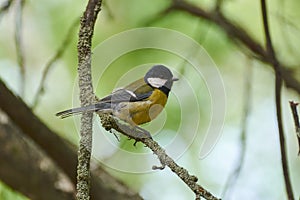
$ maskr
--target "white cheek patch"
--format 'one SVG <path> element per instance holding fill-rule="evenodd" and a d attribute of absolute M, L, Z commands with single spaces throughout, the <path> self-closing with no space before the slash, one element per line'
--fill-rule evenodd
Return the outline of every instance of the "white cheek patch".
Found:
<path fill-rule="evenodd" d="M 168 81 L 167 79 L 155 78 L 148 78 L 147 80 L 150 85 L 156 88 L 160 88 L 161 87 Z"/>

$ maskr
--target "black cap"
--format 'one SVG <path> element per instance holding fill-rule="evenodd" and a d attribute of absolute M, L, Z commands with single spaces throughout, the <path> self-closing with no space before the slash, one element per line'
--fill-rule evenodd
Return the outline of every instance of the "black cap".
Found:
<path fill-rule="evenodd" d="M 174 78 L 172 73 L 166 66 L 162 65 L 155 65 L 147 72 L 144 78 L 145 82 L 149 84 L 151 87 L 158 88 L 162 90 L 168 95 L 168 94 L 171 89 L 173 82 L 174 81 L 179 80 Z"/>
<path fill-rule="evenodd" d="M 148 78 L 159 78 L 169 80 L 173 78 L 173 74 L 172 73 L 168 68 L 163 65 L 157 65 L 153 66 L 147 73 L 146 72 L 145 79 Z"/>

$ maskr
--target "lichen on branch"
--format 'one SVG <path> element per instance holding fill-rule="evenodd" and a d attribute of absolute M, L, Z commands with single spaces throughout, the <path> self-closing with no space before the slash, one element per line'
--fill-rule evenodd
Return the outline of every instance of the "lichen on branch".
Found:
<path fill-rule="evenodd" d="M 164 169 L 166 165 L 195 193 L 196 199 L 200 199 L 202 197 L 208 200 L 218 200 L 218 198 L 214 196 L 208 191 L 201 186 L 202 185 L 197 184 L 198 179 L 195 175 L 190 175 L 188 171 L 184 168 L 178 165 L 171 157 L 167 155 L 166 151 L 155 141 L 152 138 L 149 132 L 137 126 L 133 126 L 110 115 L 106 113 L 98 113 L 101 120 L 102 125 L 107 131 L 111 131 L 113 129 L 125 135 L 131 139 L 133 139 L 137 142 L 141 142 L 147 147 L 151 149 L 153 153 L 157 156 L 162 166 L 153 166 L 152 169 Z"/>

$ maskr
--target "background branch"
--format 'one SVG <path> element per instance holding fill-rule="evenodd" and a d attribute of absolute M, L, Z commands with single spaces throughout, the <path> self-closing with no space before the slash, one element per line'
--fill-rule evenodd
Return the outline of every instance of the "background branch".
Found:
<path fill-rule="evenodd" d="M 79 82 L 80 98 L 81 106 L 89 105 L 93 103 L 95 97 L 93 91 L 91 71 L 91 52 L 92 38 L 94 30 L 94 26 L 97 18 L 98 12 L 100 11 L 102 0 L 89 0 L 85 11 L 81 19 L 79 34 L 78 45 L 78 68 Z M 81 117 L 81 125 L 80 134 L 81 136 L 80 140 L 78 156 L 77 177 L 77 199 L 82 199 L 89 200 L 90 182 L 90 160 L 92 148 L 92 123 L 93 113 L 84 113 Z"/>
<path fill-rule="evenodd" d="M 257 59 L 273 66 L 274 60 L 262 46 L 247 32 L 241 27 L 236 24 L 227 18 L 220 12 L 215 12 L 215 10 L 207 11 L 203 9 L 185 1 L 181 0 L 173 0 L 173 4 L 165 10 L 177 10 L 182 11 L 187 13 L 207 20 L 218 26 L 228 35 L 230 39 L 241 44 L 248 49 L 249 49 L 253 56 Z M 285 81 L 286 86 L 296 91 L 300 94 L 300 84 L 298 80 L 294 77 L 292 72 L 283 64 L 277 61 L 278 71 L 280 71 L 282 79 Z"/>
<path fill-rule="evenodd" d="M 30 141 L 30 139 L 23 135 L 21 131 L 19 131 L 17 127 L 12 124 L 9 119 L 4 113 L 0 113 L 0 155 L 0 179 L 15 190 L 19 191 L 32 200 L 51 200 L 55 199 L 64 200 L 70 200 L 75 198 L 75 187 L 70 181 L 43 152 L 40 148 Z"/>
<path fill-rule="evenodd" d="M 0 107 L 9 117 L 16 126 L 26 135 L 40 147 L 45 151 L 45 152 L 70 179 L 75 186 L 76 183 L 76 168 L 77 164 L 76 159 L 77 154 L 74 146 L 64 140 L 56 133 L 51 130 L 33 114 L 30 108 L 19 98 L 14 95 L 5 85 L 0 78 L 0 89 L 1 93 L 0 98 Z M 98 167 L 96 172 L 92 173 L 92 180 L 91 189 L 92 199 L 102 200 L 106 200 L 123 199 L 121 200 L 141 199 L 141 197 L 123 184 L 110 175 L 101 168 Z"/>
<path fill-rule="evenodd" d="M 181 11 L 186 12 L 197 17 L 203 18 L 215 24 L 221 28 L 228 35 L 230 39 L 244 46 L 249 49 L 252 54 L 255 58 L 272 66 L 275 72 L 276 81 L 276 106 L 280 141 L 282 160 L 283 169 L 287 192 L 289 198 L 293 200 L 293 195 L 288 170 L 288 166 L 285 148 L 284 134 L 283 132 L 281 112 L 281 89 L 283 81 L 285 82 L 286 86 L 295 90 L 300 94 L 300 85 L 299 81 L 295 78 L 290 70 L 279 61 L 277 59 L 271 42 L 266 15 L 266 11 L 262 4 L 262 10 L 264 21 L 264 25 L 266 37 L 266 50 L 247 32 L 241 27 L 236 24 L 227 18 L 220 12 L 215 12 L 215 10 L 207 11 L 183 0 L 173 0 L 171 6 L 165 10 L 177 10 Z"/>
<path fill-rule="evenodd" d="M 216 0 L 215 9 L 217 12 L 221 12 L 221 9 L 224 2 L 224 0 Z"/>
<path fill-rule="evenodd" d="M 292 187 L 289 174 L 288 161 L 285 144 L 285 139 L 282 121 L 281 100 L 281 96 L 282 82 L 281 73 L 279 69 L 280 67 L 276 57 L 271 38 L 270 34 L 268 21 L 267 14 L 267 7 L 266 2 L 265 0 L 261 0 L 261 7 L 264 29 L 265 33 L 266 45 L 267 52 L 269 56 L 272 60 L 272 64 L 275 71 L 275 94 L 276 108 L 277 120 L 280 143 L 280 147 L 282 164 L 283 173 L 285 182 L 285 186 L 287 194 L 289 200 L 293 200 L 294 199 Z"/>

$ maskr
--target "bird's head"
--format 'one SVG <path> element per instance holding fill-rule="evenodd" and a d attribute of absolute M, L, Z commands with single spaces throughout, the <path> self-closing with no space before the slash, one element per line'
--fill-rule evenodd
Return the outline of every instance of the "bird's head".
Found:
<path fill-rule="evenodd" d="M 147 72 L 144 78 L 144 81 L 151 86 L 151 87 L 160 89 L 168 94 L 171 89 L 173 82 L 178 80 L 178 78 L 174 78 L 172 73 L 168 68 L 163 65 L 155 65 Z"/>

